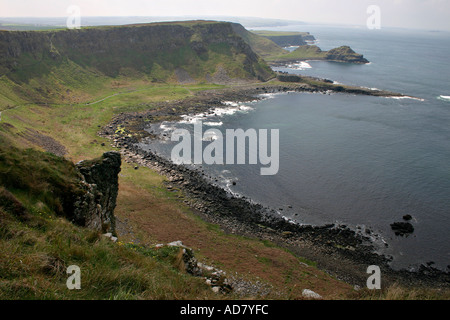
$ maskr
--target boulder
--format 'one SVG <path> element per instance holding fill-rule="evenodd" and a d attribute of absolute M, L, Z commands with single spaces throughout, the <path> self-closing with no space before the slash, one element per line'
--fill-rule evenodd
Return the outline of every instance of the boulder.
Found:
<path fill-rule="evenodd" d="M 313 291 L 308 289 L 304 289 L 302 293 L 302 295 L 304 298 L 311 299 L 323 299 L 321 295 L 318 294 Z"/>
<path fill-rule="evenodd" d="M 414 228 L 412 224 L 407 222 L 398 222 L 391 224 L 391 227 L 393 231 L 394 231 L 396 236 L 407 236 L 413 233 L 414 232 Z"/>

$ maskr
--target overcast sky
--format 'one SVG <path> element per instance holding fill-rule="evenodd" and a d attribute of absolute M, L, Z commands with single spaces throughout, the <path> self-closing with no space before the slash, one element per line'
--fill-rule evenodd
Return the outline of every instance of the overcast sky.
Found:
<path fill-rule="evenodd" d="M 81 9 L 82 16 L 155 16 L 212 15 L 271 18 L 335 24 L 365 25 L 368 18 L 367 9 L 370 5 L 378 5 L 381 10 L 381 26 L 429 29 L 450 30 L 450 0 L 219 0 L 77 0 L 0 0 L 0 17 L 62 17 L 67 16 L 67 8 L 71 5 L 78 5 Z"/>

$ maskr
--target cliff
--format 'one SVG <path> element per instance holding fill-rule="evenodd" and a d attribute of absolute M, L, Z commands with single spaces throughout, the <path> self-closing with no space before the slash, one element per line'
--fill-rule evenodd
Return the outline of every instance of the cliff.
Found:
<path fill-rule="evenodd" d="M 153 82 L 197 82 L 224 82 L 236 80 L 266 80 L 274 76 L 269 67 L 234 30 L 231 24 L 226 22 L 193 21 L 174 23 L 160 23 L 114 27 L 85 28 L 78 30 L 69 30 L 33 32 L 0 31 L 0 81 L 3 88 L 0 94 L 10 98 L 14 95 L 26 100 L 51 102 L 60 101 L 67 91 L 81 89 L 88 83 L 97 84 L 103 80 L 123 77 L 147 80 Z"/>
<path fill-rule="evenodd" d="M 254 31 L 252 32 L 260 36 L 268 39 L 272 41 L 281 47 L 298 46 L 305 45 L 312 41 L 316 40 L 314 36 L 307 32 L 287 32 L 265 31 Z"/>
<path fill-rule="evenodd" d="M 241 24 L 232 23 L 233 30 L 250 46 L 253 51 L 265 59 L 274 56 L 282 55 L 286 53 L 286 51 L 274 42 L 267 38 L 259 35 L 254 32 L 247 31 Z"/>
<path fill-rule="evenodd" d="M 268 60 L 273 64 L 278 64 L 282 63 L 299 61 L 304 60 L 322 60 L 339 62 L 361 64 L 365 64 L 370 62 L 361 54 L 359 54 L 354 51 L 348 46 L 343 46 L 333 49 L 326 51 L 321 50 L 318 46 L 314 45 L 304 45 L 300 46 L 295 50 L 293 52 L 282 55 L 272 57 Z"/>
<path fill-rule="evenodd" d="M 364 55 L 359 54 L 354 51 L 348 46 L 342 46 L 337 48 L 329 50 L 326 55 L 325 59 L 330 61 L 345 62 L 350 63 L 365 64 L 370 62 L 362 56 Z"/>
<path fill-rule="evenodd" d="M 82 161 L 76 165 L 82 177 L 82 185 L 85 192 L 75 201 L 73 220 L 76 224 L 106 233 L 108 232 L 115 233 L 115 218 L 114 213 L 119 187 L 118 175 L 121 170 L 121 157 L 120 153 L 114 152 L 107 152 L 99 159 L 88 161 Z"/>
<path fill-rule="evenodd" d="M 115 223 L 114 212 L 119 187 L 118 175 L 121 170 L 121 154 L 113 152 L 108 152 L 98 159 L 80 162 L 76 165 L 61 157 L 31 149 L 25 150 L 14 147 L 5 140 L 0 147 L 0 207 L 16 216 L 22 220 L 28 220 L 39 212 L 39 215 L 63 217 L 77 225 L 105 233 L 110 232 L 115 233 Z"/>

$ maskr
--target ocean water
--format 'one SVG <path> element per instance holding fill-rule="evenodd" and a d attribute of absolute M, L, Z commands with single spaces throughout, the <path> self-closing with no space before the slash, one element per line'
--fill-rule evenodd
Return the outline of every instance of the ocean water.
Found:
<path fill-rule="evenodd" d="M 393 268 L 414 268 L 423 263 L 434 262 L 435 267 L 446 270 L 450 262 L 450 113 L 450 64 L 448 57 L 450 50 L 450 33 L 395 29 L 369 30 L 362 28 L 351 28 L 301 25 L 280 28 L 276 30 L 308 31 L 315 35 L 321 48 L 326 50 L 342 45 L 350 45 L 355 51 L 363 54 L 371 63 L 367 65 L 356 65 L 319 61 L 312 61 L 279 70 L 326 78 L 342 83 L 389 90 L 405 94 L 418 99 L 399 99 L 339 94 L 286 93 L 265 96 L 262 101 L 230 106 L 227 111 L 217 112 L 215 116 L 188 117 L 181 123 L 165 123 L 160 129 L 169 134 L 175 128 L 193 129 L 192 122 L 203 120 L 205 130 L 215 128 L 225 133 L 225 129 L 280 129 L 280 166 L 278 174 L 273 176 L 260 176 L 261 165 L 203 165 L 202 169 L 210 176 L 218 179 L 222 186 L 233 192 L 275 209 L 282 215 L 299 223 L 320 225 L 328 223 L 340 223 L 360 231 L 369 228 L 376 234 L 374 238 L 381 253 L 393 256 Z M 396 237 L 389 225 L 400 221 L 405 214 L 412 215 L 415 232 L 407 237 Z M 175 142 L 151 142 L 145 147 L 169 157 Z"/>

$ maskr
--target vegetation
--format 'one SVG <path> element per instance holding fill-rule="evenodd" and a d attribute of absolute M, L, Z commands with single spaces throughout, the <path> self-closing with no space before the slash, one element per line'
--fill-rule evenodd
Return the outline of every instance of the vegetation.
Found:
<path fill-rule="evenodd" d="M 154 245 L 180 240 L 195 251 L 196 256 L 200 261 L 217 267 L 250 283 L 261 283 L 271 289 L 267 299 L 302 299 L 302 289 L 311 289 L 328 299 L 380 299 L 392 297 L 408 297 L 433 298 L 442 293 L 388 294 L 381 294 L 359 291 L 319 270 L 313 262 L 300 258 L 273 243 L 229 234 L 217 226 L 201 220 L 184 202 L 184 194 L 179 190 L 167 191 L 164 178 L 146 167 L 135 170 L 136 164 L 131 160 L 123 163 L 116 214 L 120 222 L 119 243 L 114 243 L 99 233 L 73 225 L 65 217 L 66 196 L 77 195 L 78 189 L 74 162 L 95 158 L 111 149 L 107 140 L 96 135 L 99 129 L 120 113 L 149 110 L 161 102 L 174 103 L 201 91 L 221 89 L 227 86 L 209 83 L 202 78 L 193 84 L 181 85 L 175 78 L 174 66 L 200 64 L 200 69 L 211 72 L 220 64 L 231 74 L 247 76 L 254 80 L 258 73 L 262 74 L 267 66 L 262 63 L 252 64 L 263 70 L 241 68 L 248 55 L 238 54 L 235 47 L 226 43 L 209 43 L 206 55 L 196 53 L 196 44 L 204 39 L 204 33 L 196 22 L 181 23 L 182 31 L 190 24 L 198 30 L 189 39 L 194 45 L 184 43 L 166 58 L 171 62 L 165 65 L 163 57 L 149 69 L 141 68 L 137 61 L 146 61 L 142 54 L 120 53 L 128 68 L 103 65 L 96 57 L 78 56 L 80 51 L 71 51 L 54 38 L 53 49 L 6 58 L 1 54 L 0 102 L 0 299 L 234 299 L 242 296 L 215 294 L 202 279 L 187 275 L 180 266 L 179 249 L 169 248 L 156 249 Z M 67 268 L 70 264 L 81 267 L 82 289 L 70 291 L 66 288 Z M 47 152 L 62 147 L 65 158 Z M 254 299 L 261 298 L 256 294 L 249 294 L 243 298 Z M 60 34 L 52 32 L 38 34 L 47 40 L 50 34 Z M 201 72 L 193 71 L 190 77 L 201 76 Z M 115 56 L 111 53 L 107 58 L 112 63 Z M 19 63 L 12 69 L 11 60 Z M 99 28 L 110 32 L 111 28 Z"/>
<path fill-rule="evenodd" d="M 326 58 L 327 52 L 322 51 L 318 46 L 312 45 L 303 45 L 298 48 L 292 52 L 276 57 L 271 57 L 271 61 L 288 61 L 309 60 L 321 60 Z"/>
<path fill-rule="evenodd" d="M 270 37 L 277 36 L 281 37 L 288 36 L 299 36 L 306 37 L 311 36 L 309 32 L 301 32 L 279 31 L 259 30 L 255 30 L 251 32 L 253 33 L 263 37 Z"/>
<path fill-rule="evenodd" d="M 0 32 L 0 110 L 12 105 L 31 102 L 36 103 L 79 103 L 106 86 L 112 81 L 144 81 L 148 83 L 196 83 L 207 82 L 224 83 L 237 80 L 266 80 L 275 76 L 267 65 L 232 29 L 230 23 L 192 21 L 188 22 L 90 28 L 84 28 L 80 30 L 70 30 L 30 32 Z M 172 39 L 170 43 L 165 40 Z"/>

